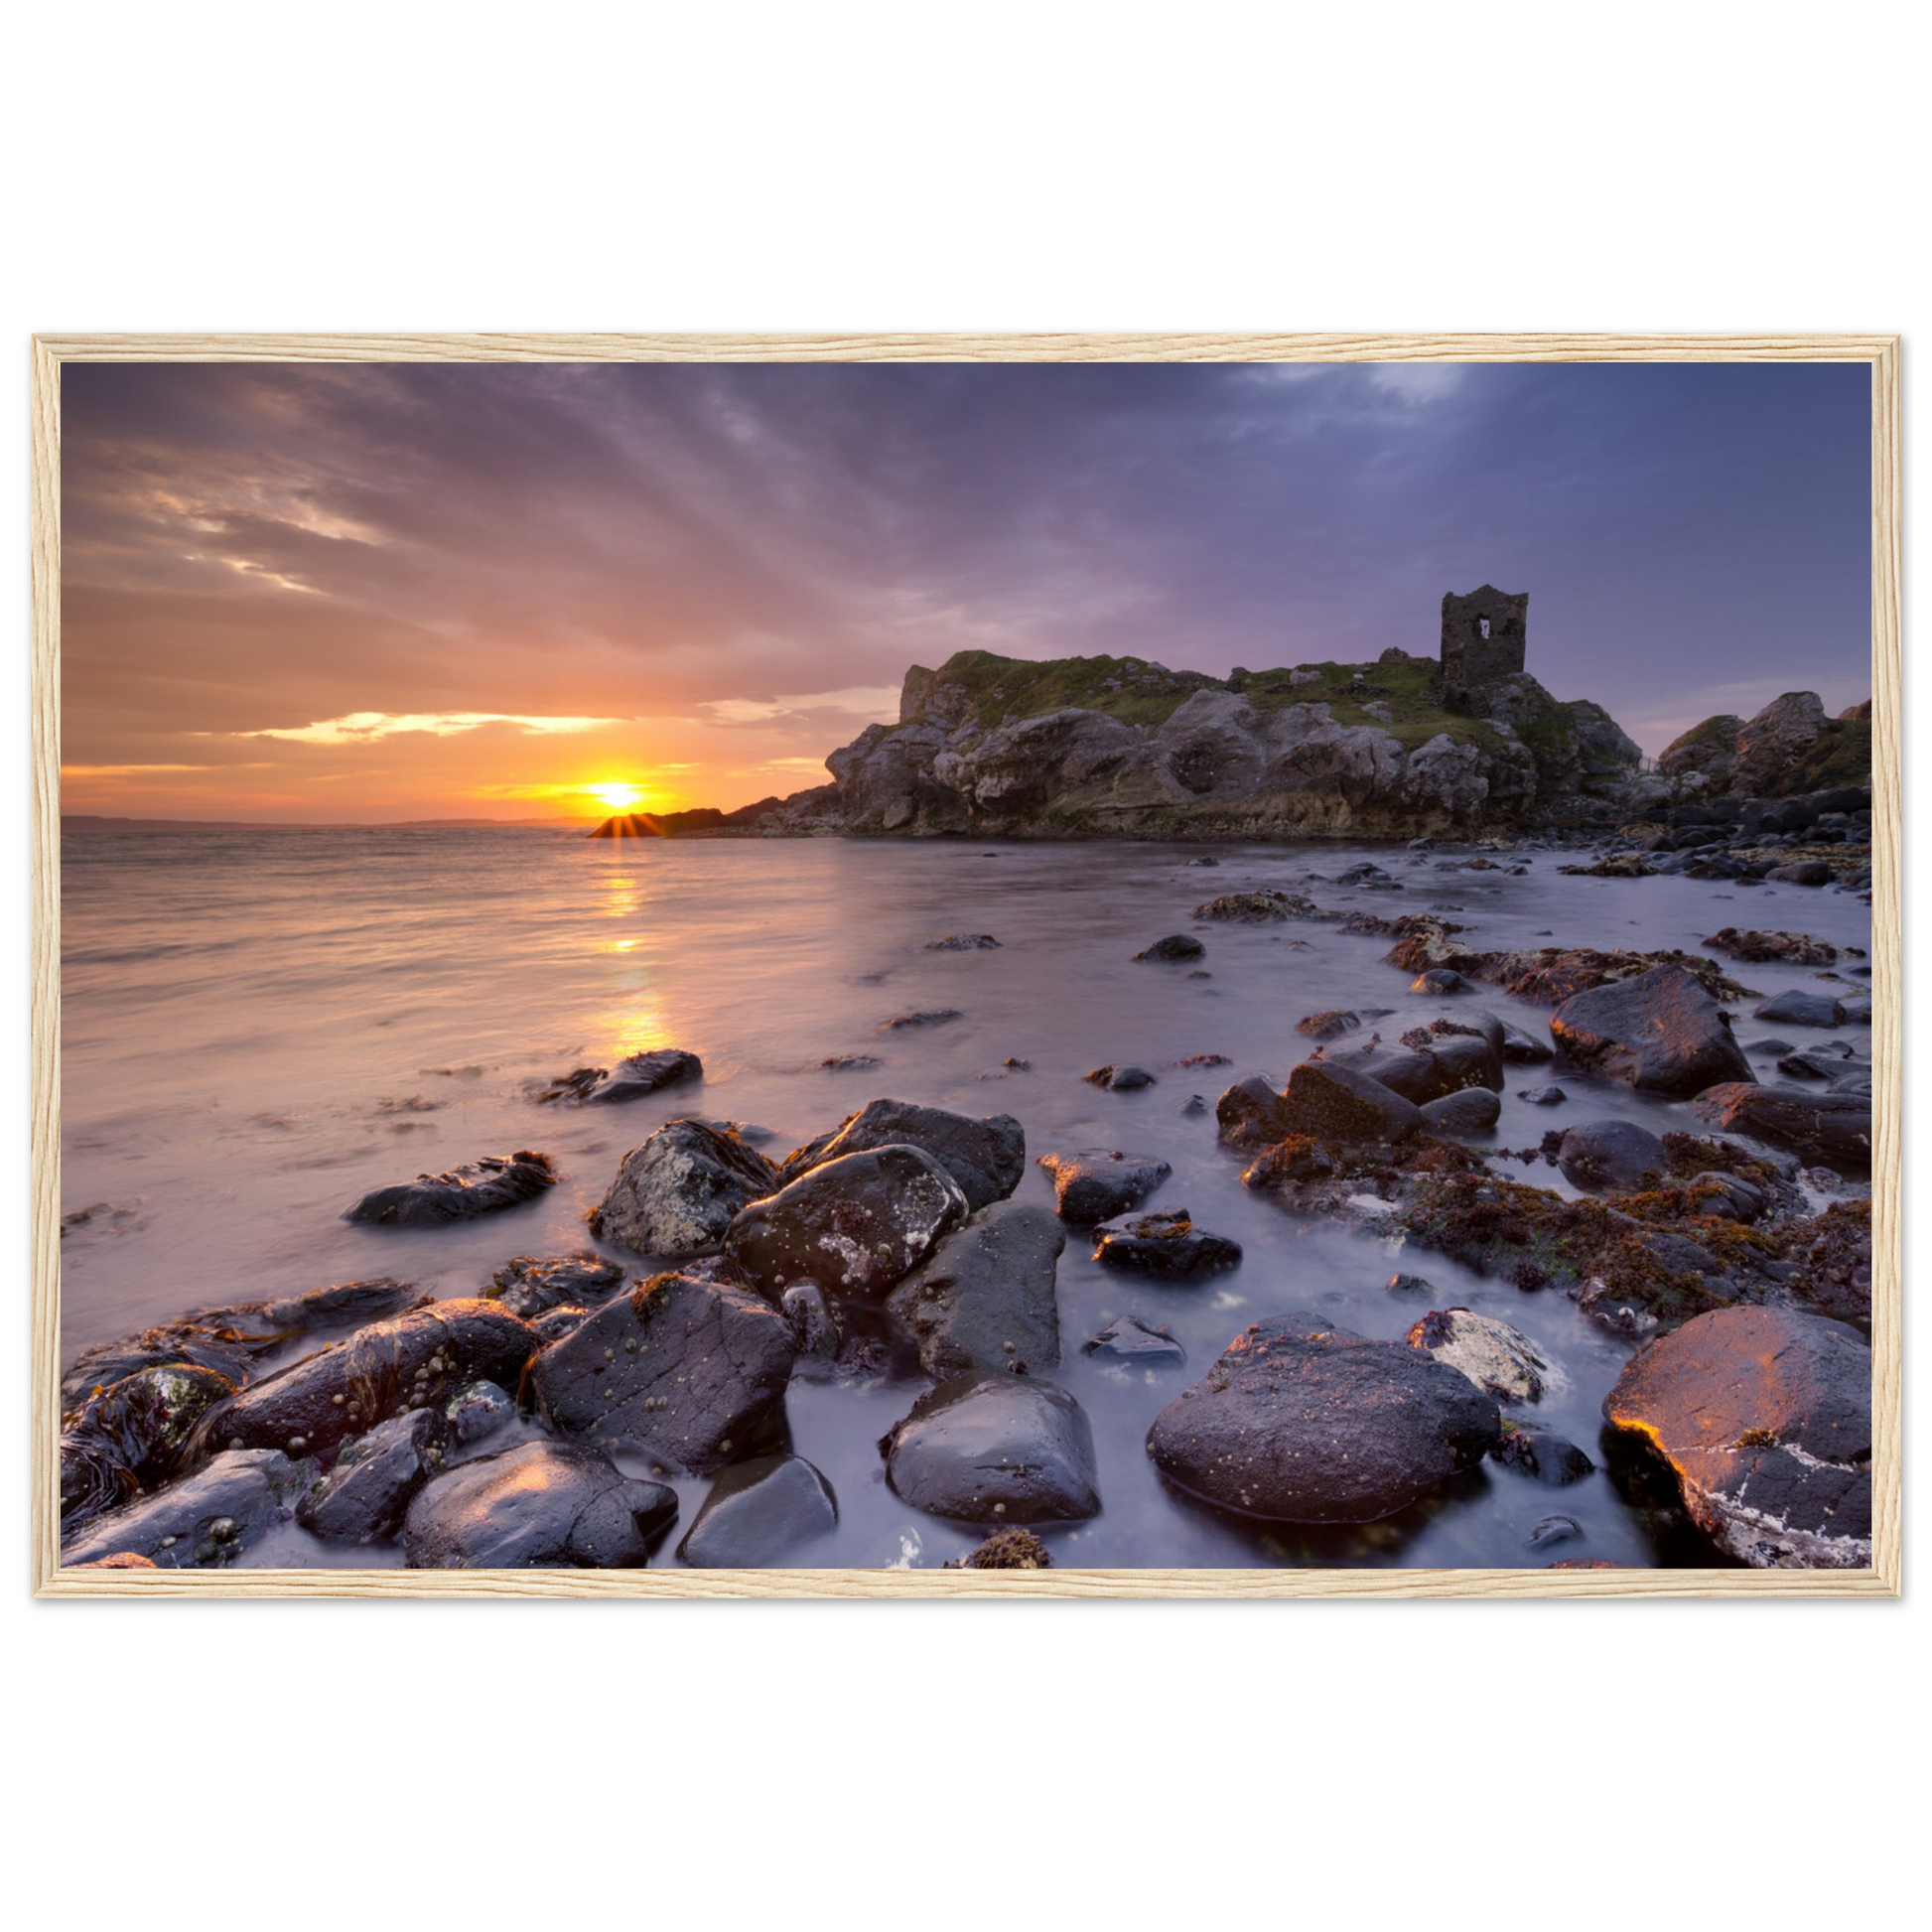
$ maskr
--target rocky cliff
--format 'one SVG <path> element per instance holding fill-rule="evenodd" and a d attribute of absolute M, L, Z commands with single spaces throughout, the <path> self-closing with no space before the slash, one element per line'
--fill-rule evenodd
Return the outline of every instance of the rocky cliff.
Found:
<path fill-rule="evenodd" d="M 1747 721 L 1726 713 L 1709 718 L 1676 739 L 1658 759 L 1658 769 L 1685 797 L 1786 797 L 1838 788 L 1870 785 L 1870 700 L 1853 706 L 1832 720 L 1815 692 L 1789 692 L 1778 697 Z"/>
<path fill-rule="evenodd" d="M 1323 663 L 1216 678 L 1131 658 L 1089 657 L 1034 662 L 973 650 L 906 674 L 898 723 L 874 726 L 826 759 L 834 782 L 715 829 L 765 835 L 844 833 L 857 835 L 1181 838 L 1386 836 L 1614 820 L 1640 759 L 1638 749 L 1596 704 L 1557 701 L 1527 672 L 1508 677 L 1482 695 L 1480 715 L 1444 709 L 1437 662 L 1392 649 L 1370 664 Z"/>

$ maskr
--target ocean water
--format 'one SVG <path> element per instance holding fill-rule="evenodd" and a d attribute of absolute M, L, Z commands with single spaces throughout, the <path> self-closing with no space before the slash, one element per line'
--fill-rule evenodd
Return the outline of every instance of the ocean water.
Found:
<path fill-rule="evenodd" d="M 1174 1175 L 1153 1199 L 1244 1244 L 1240 1269 L 1176 1287 L 1099 1269 L 1075 1235 L 1059 1264 L 1064 1382 L 1093 1422 L 1104 1510 L 1091 1523 L 1046 1531 L 1059 1564 L 1118 1567 L 1314 1564 L 1542 1566 L 1565 1555 L 1639 1565 L 1709 1559 L 1657 1543 L 1603 1472 L 1559 1491 L 1491 1463 L 1387 1523 L 1316 1532 L 1226 1520 L 1168 1491 L 1143 1451 L 1148 1425 L 1247 1322 L 1304 1306 L 1370 1336 L 1399 1337 L 1427 1307 L 1469 1306 L 1533 1335 L 1570 1379 L 1532 1413 L 1596 1455 L 1601 1402 L 1629 1351 L 1553 1293 L 1527 1295 L 1447 1260 L 1291 1215 L 1240 1188 L 1241 1160 L 1217 1147 L 1211 1102 L 1230 1081 L 1259 1071 L 1281 1081 L 1311 1048 L 1295 1022 L 1330 1006 L 1387 1006 L 1386 1037 L 1444 1008 L 1410 996 L 1382 941 L 1315 924 L 1204 928 L 1206 981 L 1130 957 L 1225 891 L 1292 887 L 1344 910 L 1452 909 L 1473 943 L 1693 947 L 1724 923 L 1789 927 L 1864 947 L 1869 910 L 1851 896 L 1796 888 L 1560 877 L 1561 854 L 1536 854 L 1529 877 L 1444 871 L 1381 847 L 1216 847 L 1217 869 L 1189 867 L 1201 849 L 1138 844 L 1000 845 L 843 841 L 596 842 L 570 832 L 504 828 L 68 835 L 63 856 L 63 1207 L 97 1210 L 63 1238 L 63 1357 L 198 1307 L 387 1273 L 443 1298 L 474 1294 L 506 1258 L 591 1247 L 584 1221 L 627 1152 L 665 1120 L 690 1113 L 768 1128 L 776 1158 L 877 1096 L 1021 1119 L 1031 1155 L 1096 1143 L 1162 1156 Z M 795 1379 L 786 1404 L 791 1442 L 834 1485 L 839 1530 L 795 1559 L 813 1565 L 936 1564 L 973 1546 L 982 1532 L 918 1514 L 891 1494 L 876 1444 L 924 1386 L 891 1378 L 860 1386 Z M 564 1176 L 539 1202 L 438 1231 L 349 1226 L 341 1214 L 369 1188 L 519 1147 L 549 1151 Z M 554 1075 L 663 1044 L 699 1052 L 707 1080 L 616 1109 L 536 1106 L 532 1090 Z M 1684 1110 L 1567 1071 L 1568 1106 L 1539 1110 L 1514 1096 L 1550 1070 L 1511 1067 L 1497 1142 L 1529 1147 L 1551 1127 L 1611 1114 L 1682 1126 Z M 1170 1326 L 1189 1352 L 1184 1370 L 1127 1372 L 1082 1356 L 1081 1341 L 1123 1312 Z M 396 1553 L 334 1549 L 289 1526 L 247 1559 L 277 1566 L 400 1561 Z M 1396 872 L 1402 892 L 1302 885 L 1367 857 Z M 1080 1078 L 1108 1060 L 1152 1067 L 1156 1086 L 1112 1094 Z M 1805 970 L 1734 968 L 1764 994 L 1817 983 Z M 1554 1549 L 1527 1545 L 1533 1524 L 1560 1511 L 1584 1532 Z M 953 1025 L 882 1035 L 897 1013 L 957 1007 Z M 1477 1002 L 1538 1033 L 1548 1009 L 1495 994 Z M 665 1565 L 708 1485 L 680 1479 L 681 1522 L 654 1561 Z M 1385 1292 L 1396 1270 L 1426 1274 L 1439 1292 L 1426 1301 Z M 928 940 L 984 931 L 999 950 L 935 953 Z M 1051 1205 L 1048 1178 L 1031 1165 L 1019 1196 Z M 878 1070 L 829 1072 L 821 1060 L 876 1053 Z M 1196 1072 L 1177 1062 L 1209 1051 L 1234 1064 Z M 1211 1103 L 1204 1118 L 1179 1111 L 1195 1091 Z"/>

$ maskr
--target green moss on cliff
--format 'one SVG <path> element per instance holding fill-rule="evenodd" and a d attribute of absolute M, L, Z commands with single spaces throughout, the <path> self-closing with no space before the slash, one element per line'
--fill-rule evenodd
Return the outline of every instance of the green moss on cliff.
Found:
<path fill-rule="evenodd" d="M 1795 760 L 1778 788 L 1782 796 L 1844 786 L 1863 786 L 1870 784 L 1871 757 L 1871 727 L 1869 721 L 1830 721 L 1816 741 Z"/>
<path fill-rule="evenodd" d="M 1137 658 L 1104 655 L 1040 661 L 1018 660 L 983 650 L 958 653 L 928 676 L 920 697 L 937 692 L 964 693 L 966 715 L 983 730 L 1071 707 L 1099 712 L 1137 726 L 1159 727 L 1197 689 L 1233 689 L 1232 683 L 1199 673 L 1171 671 Z M 1323 663 L 1250 673 L 1239 687 L 1247 701 L 1264 712 L 1304 703 L 1324 704 L 1339 725 L 1380 729 L 1411 750 L 1444 733 L 1494 752 L 1503 742 L 1489 723 L 1449 713 L 1436 700 L 1436 661 L 1397 653 L 1367 664 Z M 944 702 L 944 715 L 958 717 L 960 706 Z M 1388 709 L 1387 718 L 1365 708 L 1373 703 Z"/>

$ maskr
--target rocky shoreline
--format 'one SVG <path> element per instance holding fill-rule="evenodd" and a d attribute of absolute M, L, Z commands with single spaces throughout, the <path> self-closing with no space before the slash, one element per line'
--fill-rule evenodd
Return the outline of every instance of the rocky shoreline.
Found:
<path fill-rule="evenodd" d="M 1445 851 L 1421 839 L 1346 878 L 1392 896 L 1387 916 L 1324 906 L 1332 881 L 1175 899 L 1173 933 L 1149 932 L 1132 971 L 1188 976 L 1230 928 L 1336 929 L 1376 941 L 1403 1012 L 1327 1009 L 1300 1023 L 1308 1054 L 1280 1086 L 1228 1062 L 1212 1126 L 1247 1190 L 1300 1221 L 1344 1227 L 1576 1307 L 1576 1319 L 1633 1351 L 1604 1404 L 1601 1439 L 1576 1444 L 1538 1423 L 1538 1404 L 1570 1374 L 1561 1351 L 1399 1273 L 1389 1288 L 1414 1313 L 1401 1340 L 1363 1337 L 1311 1307 L 1247 1323 L 1184 1392 L 1148 1383 L 1144 1450 L 1180 1506 L 1262 1524 L 1371 1524 L 1448 1492 L 1479 1464 L 1558 1489 L 1595 1470 L 1693 1525 L 1707 1563 L 1854 1568 L 1869 1562 L 1870 1060 L 1837 1035 L 1870 1018 L 1863 956 L 1803 932 L 1717 921 L 1701 952 L 1481 948 L 1441 911 L 1396 911 L 1405 883 L 1456 872 L 1584 871 L 1604 896 L 1655 873 L 1868 894 L 1868 802 L 1826 796 L 1679 804 L 1588 841 L 1523 835 Z M 618 1162 L 591 1219 L 599 1250 L 507 1257 L 474 1297 L 435 1301 L 393 1277 L 207 1310 L 77 1356 L 62 1380 L 64 1564 L 210 1569 L 245 1560 L 280 1525 L 426 1568 L 637 1567 L 668 1554 L 695 1568 L 810 1563 L 840 1510 L 832 1483 L 788 1442 L 787 1393 L 903 1380 L 908 1400 L 878 1448 L 885 1483 L 911 1511 L 987 1531 L 976 1567 L 1038 1568 L 1059 1532 L 1106 1508 L 1107 1467 L 1088 1415 L 1057 1374 L 1074 1357 L 1184 1368 L 1151 1302 L 1089 1334 L 1063 1326 L 1055 1274 L 1071 1242 L 1129 1283 L 1208 1283 L 1242 1267 L 1241 1246 L 1173 1199 L 1171 1146 L 1029 1146 L 1021 1123 L 876 1097 L 788 1155 L 743 1124 L 691 1114 L 656 1127 Z M 516 1214 L 555 1183 L 552 1158 L 526 1148 L 379 1189 L 343 1209 L 374 1232 Z M 560 1075 L 532 1104 L 532 1126 L 701 1082 L 696 1054 L 663 1052 Z M 1534 1148 L 1493 1143 L 1506 1069 L 1566 1112 Z M 1587 1112 L 1588 1095 L 1620 1085 L 1658 1098 L 1675 1116 L 1663 1134 Z M 1775 959 L 1816 973 L 1817 992 L 1754 995 L 1749 967 Z M 933 941 L 977 970 L 999 941 L 976 932 Z M 1098 1086 L 1129 1091 L 1153 1073 L 1122 1061 L 1093 1071 Z M 1753 1077 L 1768 1040 L 1738 1036 L 1743 1017 L 1779 1044 L 1777 1083 Z M 1538 1524 L 1529 1562 L 1570 1536 L 1559 1508 Z M 687 1523 L 669 1478 L 711 1482 Z M 1051 1181 L 1052 1207 L 1013 1197 L 1031 1173 Z"/>

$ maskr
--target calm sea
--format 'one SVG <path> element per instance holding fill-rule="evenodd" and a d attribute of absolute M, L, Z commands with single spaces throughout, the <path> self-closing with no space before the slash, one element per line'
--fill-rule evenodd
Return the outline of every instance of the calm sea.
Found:
<path fill-rule="evenodd" d="M 1212 929 L 1204 981 L 1130 958 L 1216 893 L 1299 882 L 1369 856 L 1397 871 L 1403 893 L 1312 887 L 1321 903 L 1385 912 L 1453 906 L 1478 942 L 1691 947 L 1725 922 L 1784 925 L 1864 946 L 1869 910 L 1848 895 L 1762 887 L 1738 894 L 1686 880 L 1566 879 L 1540 854 L 1529 877 L 1439 872 L 1386 849 L 1217 847 L 1218 869 L 1189 868 L 1198 847 L 808 841 L 610 843 L 555 830 L 374 830 L 67 836 L 64 842 L 64 1209 L 98 1209 L 63 1241 L 66 1354 L 203 1305 L 392 1273 L 443 1297 L 473 1294 L 506 1258 L 589 1246 L 583 1220 L 628 1151 L 665 1119 L 692 1112 L 768 1128 L 778 1156 L 878 1095 L 1022 1120 L 1030 1153 L 1099 1143 L 1162 1156 L 1175 1173 L 1156 1199 L 1244 1244 L 1243 1267 L 1195 1288 L 1162 1287 L 1098 1270 L 1076 1238 L 1059 1264 L 1065 1382 L 1089 1412 L 1099 1449 L 1103 1515 L 1053 1538 L 1060 1562 L 1098 1567 L 1282 1564 L 1542 1565 L 1563 1554 L 1641 1564 L 1669 1560 L 1602 1473 L 1559 1491 L 1490 1465 L 1429 1507 L 1366 1529 L 1318 1533 L 1235 1525 L 1173 1498 L 1144 1456 L 1148 1423 L 1248 1321 L 1304 1306 L 1369 1335 L 1398 1337 L 1426 1307 L 1466 1306 L 1529 1331 L 1571 1376 L 1539 1417 L 1595 1453 L 1601 1401 L 1628 1349 L 1585 1322 L 1568 1300 L 1482 1280 L 1445 1259 L 1296 1220 L 1239 1187 L 1239 1161 L 1216 1148 L 1211 1101 L 1230 1080 L 1260 1071 L 1282 1080 L 1311 1047 L 1294 1023 L 1328 1006 L 1390 1006 L 1389 1034 L 1425 1016 L 1377 942 L 1316 925 Z M 841 1528 L 804 1560 L 825 1565 L 938 1564 L 978 1537 L 905 1508 L 886 1487 L 876 1442 L 919 1393 L 917 1383 L 839 1386 L 795 1381 L 787 1404 L 792 1441 L 837 1489 Z M 564 1178 L 541 1202 L 444 1231 L 349 1227 L 341 1213 L 370 1187 L 526 1146 L 552 1153 Z M 661 1044 L 701 1053 L 707 1082 L 610 1111 L 537 1107 L 531 1090 L 549 1076 Z M 1573 1103 L 1554 1114 L 1507 1097 L 1498 1139 L 1532 1146 L 1552 1124 L 1610 1114 L 1681 1125 L 1680 1115 L 1615 1086 L 1565 1074 Z M 1078 1345 L 1117 1313 L 1169 1324 L 1190 1353 L 1186 1370 L 1160 1374 L 1095 1367 Z M 251 1554 L 261 1564 L 367 1562 L 289 1528 Z M 1160 1083 L 1117 1095 L 1079 1077 L 1103 1061 L 1145 1063 Z M 1531 1526 L 1559 1510 L 1585 1533 L 1553 1551 L 1529 1548 Z M 957 1007 L 954 1025 L 881 1035 L 897 1013 Z M 1397 1268 L 1428 1275 L 1438 1292 L 1424 1303 L 1384 1292 Z M 1811 982 L 1803 971 L 1753 966 L 1746 977 L 1767 993 Z M 984 931 L 1000 950 L 927 952 L 928 940 Z M 858 1052 L 884 1060 L 873 1072 L 828 1072 L 820 1061 Z M 1535 1031 L 1546 1012 L 1496 996 L 1494 1009 Z M 1212 1051 L 1234 1065 L 1195 1073 L 1176 1062 Z M 1051 1203 L 1046 1177 L 1031 1170 L 1020 1194 Z M 1544 1069 L 1511 1068 L 1511 1089 L 1548 1079 Z M 679 1483 L 687 1524 L 705 1485 Z M 1197 1090 L 1211 1103 L 1204 1118 L 1180 1112 Z"/>

